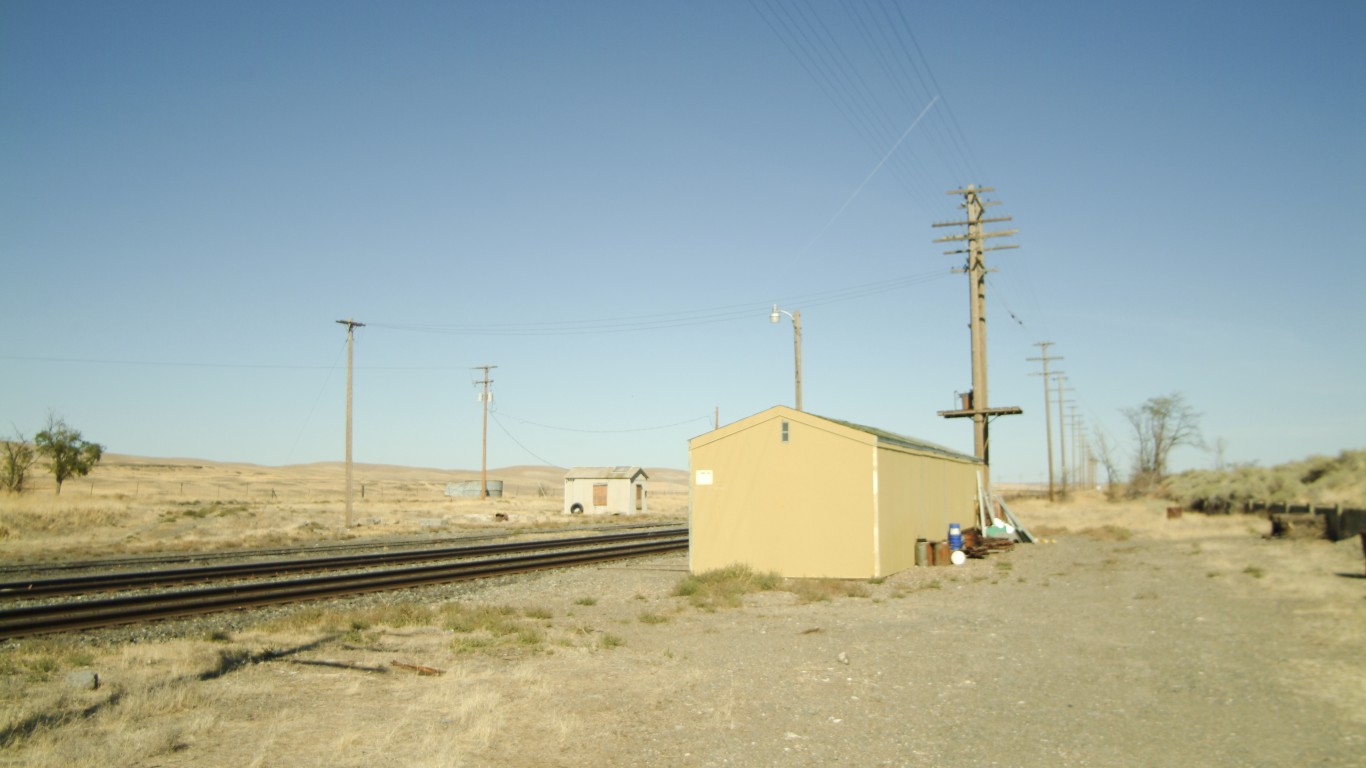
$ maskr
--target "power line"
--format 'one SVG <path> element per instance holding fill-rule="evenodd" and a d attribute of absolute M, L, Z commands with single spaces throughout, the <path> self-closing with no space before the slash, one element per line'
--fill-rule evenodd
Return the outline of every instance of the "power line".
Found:
<path fill-rule="evenodd" d="M 0 360 L 132 366 L 151 367 L 239 369 L 282 370 L 332 370 L 336 366 L 232 363 L 212 363 L 86 358 L 73 358 L 46 356 L 30 356 L 0 355 Z M 356 366 L 356 370 L 373 371 L 416 371 L 427 370 L 438 371 L 459 369 L 452 366 Z"/>
<path fill-rule="evenodd" d="M 569 432 L 591 434 L 620 434 L 633 433 L 671 429 L 698 421 L 711 422 L 711 416 L 696 417 L 668 424 L 654 426 L 619 429 L 586 429 L 551 425 L 524 419 L 502 411 L 504 416 L 523 424 L 548 429 Z"/>
<path fill-rule="evenodd" d="M 349 347 L 348 343 L 344 342 L 338 349 L 338 353 L 324 380 L 323 384 L 318 391 L 307 415 L 286 457 L 286 463 L 290 462 L 299 443 L 313 415 L 322 396 L 331 380 L 332 376 L 336 369 L 342 351 Z"/>
<path fill-rule="evenodd" d="M 502 423 L 498 418 L 496 413 L 491 414 L 496 426 L 515 444 L 529 455 L 548 466 L 557 467 L 564 466 L 545 459 L 532 451 L 519 441 L 511 433 Z"/>
<path fill-rule="evenodd" d="M 800 252 L 805 253 L 829 228 L 843 213 L 869 182 L 886 163 L 905 139 L 934 105 L 938 97 L 930 101 L 906 130 L 864 179 L 825 225 Z"/>
<path fill-rule="evenodd" d="M 371 327 L 398 330 L 462 335 L 527 336 L 580 335 L 656 330 L 752 319 L 758 307 L 766 307 L 771 301 L 665 313 L 582 320 L 559 320 L 517 324 L 472 324 L 450 325 L 370 322 Z M 781 303 L 801 304 L 807 307 L 843 302 L 926 283 L 947 277 L 952 272 L 941 269 L 904 277 L 795 296 L 777 297 Z"/>

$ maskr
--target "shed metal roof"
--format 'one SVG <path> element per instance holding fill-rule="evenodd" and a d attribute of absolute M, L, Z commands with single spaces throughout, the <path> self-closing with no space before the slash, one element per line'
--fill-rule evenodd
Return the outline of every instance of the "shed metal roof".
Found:
<path fill-rule="evenodd" d="M 885 443 L 919 451 L 960 459 L 964 459 L 975 462 L 979 460 L 974 457 L 966 455 L 937 444 L 876 428 L 822 416 L 817 417 L 866 433 L 875 437 L 879 443 Z"/>
<path fill-rule="evenodd" d="M 645 476 L 648 480 L 648 476 L 640 466 L 617 466 L 615 467 L 576 467 L 569 470 L 565 475 L 565 479 L 632 479 L 638 474 Z"/>

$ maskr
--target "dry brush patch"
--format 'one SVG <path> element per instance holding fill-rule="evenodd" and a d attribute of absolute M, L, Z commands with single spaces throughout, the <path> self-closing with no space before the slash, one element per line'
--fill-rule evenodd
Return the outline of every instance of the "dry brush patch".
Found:
<path fill-rule="evenodd" d="M 339 464 L 272 467 L 179 460 L 111 456 L 87 478 L 70 484 L 60 497 L 41 487 L 21 494 L 0 494 L 0 557 L 18 562 L 48 557 L 91 558 L 114 555 L 288 546 L 368 537 L 454 535 L 473 530 L 553 531 L 605 520 L 562 514 L 561 485 L 553 468 L 523 467 L 498 471 L 508 482 L 509 496 L 487 500 L 445 497 L 445 481 L 465 478 L 466 472 L 366 465 L 358 466 L 353 528 L 345 528 L 344 472 Z M 667 478 L 650 496 L 651 514 L 620 519 L 632 522 L 677 522 L 686 518 L 688 497 L 670 471 L 659 471 Z"/>

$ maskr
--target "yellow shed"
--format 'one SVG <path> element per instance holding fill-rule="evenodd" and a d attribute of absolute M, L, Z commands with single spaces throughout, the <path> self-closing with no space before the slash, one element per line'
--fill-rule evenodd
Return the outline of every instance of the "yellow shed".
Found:
<path fill-rule="evenodd" d="M 694 574 L 738 563 L 787 577 L 872 578 L 887 576 L 914 565 L 915 539 L 945 539 L 950 522 L 969 528 L 977 519 L 977 459 L 913 438 L 777 406 L 690 440 L 690 569 Z"/>

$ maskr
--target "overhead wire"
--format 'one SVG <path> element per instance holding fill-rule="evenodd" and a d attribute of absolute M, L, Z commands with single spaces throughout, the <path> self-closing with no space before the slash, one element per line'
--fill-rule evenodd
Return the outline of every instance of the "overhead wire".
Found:
<path fill-rule="evenodd" d="M 872 52 L 886 78 L 899 93 L 902 100 L 907 104 L 923 103 L 927 99 L 938 99 L 940 94 L 913 94 L 907 84 L 907 79 L 900 73 L 905 66 L 901 59 L 895 59 L 900 66 L 893 66 L 894 53 L 886 43 L 886 25 L 869 22 L 851 0 L 844 0 L 845 7 L 854 21 L 867 49 Z M 927 143 L 947 169 L 951 164 L 940 143 L 932 140 Z M 931 118 L 927 124 L 927 131 L 933 134 L 940 121 Z M 908 151 L 912 158 L 916 158 L 915 147 L 911 147 Z"/>
<path fill-rule="evenodd" d="M 695 417 L 668 424 L 652 426 L 620 429 L 586 429 L 551 425 L 537 422 L 504 413 L 509 418 L 523 424 L 542 428 L 568 432 L 590 434 L 622 434 L 653 431 L 658 431 L 674 428 L 699 421 L 711 423 L 711 416 L 705 416 Z"/>
<path fill-rule="evenodd" d="M 346 349 L 347 341 L 342 341 L 322 385 L 318 391 L 302 424 L 286 456 L 285 463 L 287 464 L 291 461 L 295 451 L 315 412 L 318 404 L 332 377 L 339 365 L 342 353 Z"/>
<path fill-rule="evenodd" d="M 918 86 L 919 99 L 944 95 L 936 88 L 930 87 L 905 42 L 896 32 L 896 25 L 883 5 L 879 5 L 876 12 L 869 0 L 864 0 L 863 5 L 871 19 L 868 25 L 879 31 L 879 36 L 889 51 L 889 58 L 899 65 L 895 70 L 900 73 L 898 80 L 904 79 L 909 87 Z M 930 131 L 938 137 L 932 144 L 944 164 L 944 171 L 960 180 L 965 178 L 964 167 L 960 161 L 949 161 L 945 147 L 953 147 L 946 125 L 944 116 L 936 115 L 930 126 Z M 900 55 L 895 54 L 899 49 Z"/>
<path fill-rule="evenodd" d="M 824 54 L 816 41 L 819 36 L 803 13 L 785 8 L 779 0 L 749 0 L 751 6 L 854 130 L 856 135 L 872 150 L 879 153 L 892 142 L 896 130 L 891 122 L 880 123 L 874 116 L 875 106 L 871 99 L 854 93 L 850 78 L 828 54 Z M 916 179 L 896 165 L 891 172 L 906 193 L 923 205 L 927 204 L 924 191 L 916 187 Z"/>
<path fill-rule="evenodd" d="M 970 168 L 976 172 L 981 180 L 981 166 L 977 161 L 965 134 L 954 113 L 949 102 L 946 97 L 945 102 L 945 109 L 953 129 L 956 144 L 961 138 L 961 148 L 969 162 Z M 943 94 L 928 62 L 900 5 L 893 3 L 895 9 L 904 29 L 923 65 L 936 93 Z"/>
<path fill-rule="evenodd" d="M 525 452 L 545 465 L 554 467 L 563 466 L 545 459 L 528 448 L 514 436 L 494 413 L 489 413 L 494 422 L 510 440 Z"/>
<path fill-rule="evenodd" d="M 381 329 L 462 335 L 529 336 L 583 335 L 648 331 L 711 324 L 753 318 L 756 308 L 765 306 L 770 302 L 750 302 L 741 304 L 703 309 L 620 317 L 582 320 L 556 320 L 515 324 L 422 324 L 378 321 L 367 323 L 373 329 Z M 837 289 L 775 298 L 782 303 L 816 306 L 846 301 L 926 283 L 949 276 L 951 272 L 944 268 L 893 279 L 861 284 Z"/>
<path fill-rule="evenodd" d="M 803 254 L 822 237 L 829 228 L 843 213 L 869 182 L 884 165 L 905 139 L 935 104 L 936 99 L 930 101 L 906 130 L 902 134 L 894 144 L 846 200 L 845 202 L 801 251 Z"/>

